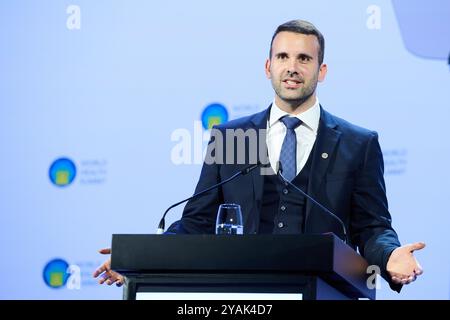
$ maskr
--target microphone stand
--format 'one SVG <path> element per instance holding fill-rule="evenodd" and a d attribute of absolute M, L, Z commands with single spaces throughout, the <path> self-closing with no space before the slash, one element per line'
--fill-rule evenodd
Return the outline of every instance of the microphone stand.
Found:
<path fill-rule="evenodd" d="M 158 228 L 156 234 L 162 234 L 164 233 L 165 225 L 165 217 L 168 212 L 169 211 L 173 208 L 183 203 L 200 196 L 233 180 L 239 176 L 241 175 L 245 175 L 249 173 L 261 165 L 261 161 L 260 163 L 259 161 L 255 164 L 250 165 L 243 169 L 235 173 L 235 174 L 223 181 L 197 193 L 190 197 L 176 203 L 170 206 L 164 213 L 159 223 Z"/>

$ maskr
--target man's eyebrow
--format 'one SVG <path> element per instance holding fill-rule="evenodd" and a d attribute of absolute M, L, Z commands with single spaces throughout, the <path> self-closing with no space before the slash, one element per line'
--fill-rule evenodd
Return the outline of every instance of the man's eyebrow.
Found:
<path fill-rule="evenodd" d="M 278 57 L 281 56 L 288 56 L 288 54 L 289 53 L 285 52 L 281 51 L 283 52 L 279 52 L 274 55 Z"/>
<path fill-rule="evenodd" d="M 313 57 L 305 53 L 301 53 L 296 56 L 299 58 L 307 58 L 311 60 L 313 59 Z"/>
<path fill-rule="evenodd" d="M 314 59 L 313 58 L 311 55 L 304 53 L 299 53 L 297 56 L 297 58 L 306 58 L 310 60 Z M 279 57 L 288 56 L 290 55 L 286 52 L 282 52 L 284 51 L 280 52 L 279 52 L 275 54 L 275 57 Z"/>

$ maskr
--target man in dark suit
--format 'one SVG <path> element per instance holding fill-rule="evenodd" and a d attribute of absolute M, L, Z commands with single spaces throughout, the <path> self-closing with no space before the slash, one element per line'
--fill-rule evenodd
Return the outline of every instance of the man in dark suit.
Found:
<path fill-rule="evenodd" d="M 424 248 L 425 243 L 417 243 L 401 246 L 396 233 L 391 226 L 391 218 L 388 208 L 383 173 L 383 159 L 376 132 L 356 126 L 325 111 L 319 103 L 316 93 L 317 83 L 323 81 L 327 72 L 327 65 L 323 63 L 324 51 L 324 37 L 310 22 L 295 20 L 279 26 L 272 37 L 270 52 L 265 67 L 266 75 L 271 81 L 276 94 L 273 102 L 269 108 L 259 113 L 214 127 L 211 140 L 196 191 L 200 191 L 228 178 L 249 164 L 259 162 L 267 165 L 188 202 L 181 219 L 169 227 L 168 233 L 214 233 L 216 214 L 220 203 L 236 203 L 241 205 L 243 213 L 244 233 L 267 233 L 282 234 L 334 232 L 343 237 L 342 229 L 335 218 L 291 187 L 284 184 L 276 173 L 281 162 L 285 178 L 303 190 L 337 215 L 343 222 L 348 232 L 349 244 L 359 251 L 371 264 L 379 266 L 383 277 L 388 281 L 393 289 L 399 291 L 402 284 L 408 284 L 423 272 L 412 252 Z M 124 278 L 109 270 L 108 261 L 95 272 L 95 277 L 104 272 L 101 282 L 122 284 Z"/>

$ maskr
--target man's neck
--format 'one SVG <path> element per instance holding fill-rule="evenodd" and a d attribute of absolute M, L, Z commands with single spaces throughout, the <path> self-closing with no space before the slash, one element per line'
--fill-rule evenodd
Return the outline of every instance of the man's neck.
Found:
<path fill-rule="evenodd" d="M 280 99 L 276 94 L 275 98 L 275 102 L 278 107 L 282 110 L 290 114 L 295 115 L 302 113 L 308 110 L 312 107 L 313 107 L 316 101 L 316 96 L 317 95 L 313 94 L 306 100 L 302 102 L 292 101 L 287 101 Z"/>

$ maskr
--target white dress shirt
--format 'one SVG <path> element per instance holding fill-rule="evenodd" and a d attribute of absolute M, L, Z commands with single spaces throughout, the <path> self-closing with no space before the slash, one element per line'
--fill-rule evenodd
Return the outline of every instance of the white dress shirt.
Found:
<path fill-rule="evenodd" d="M 297 170 L 296 175 L 300 172 L 306 163 L 313 147 L 315 142 L 319 125 L 320 115 L 320 107 L 318 97 L 315 103 L 309 110 L 294 116 L 302 121 L 301 125 L 295 129 L 297 144 L 296 150 Z M 282 146 L 286 133 L 286 126 L 279 119 L 287 115 L 293 116 L 279 108 L 274 101 L 272 105 L 267 126 L 267 133 L 266 140 L 269 158 L 272 169 L 277 173 L 277 164 L 279 160 Z"/>

